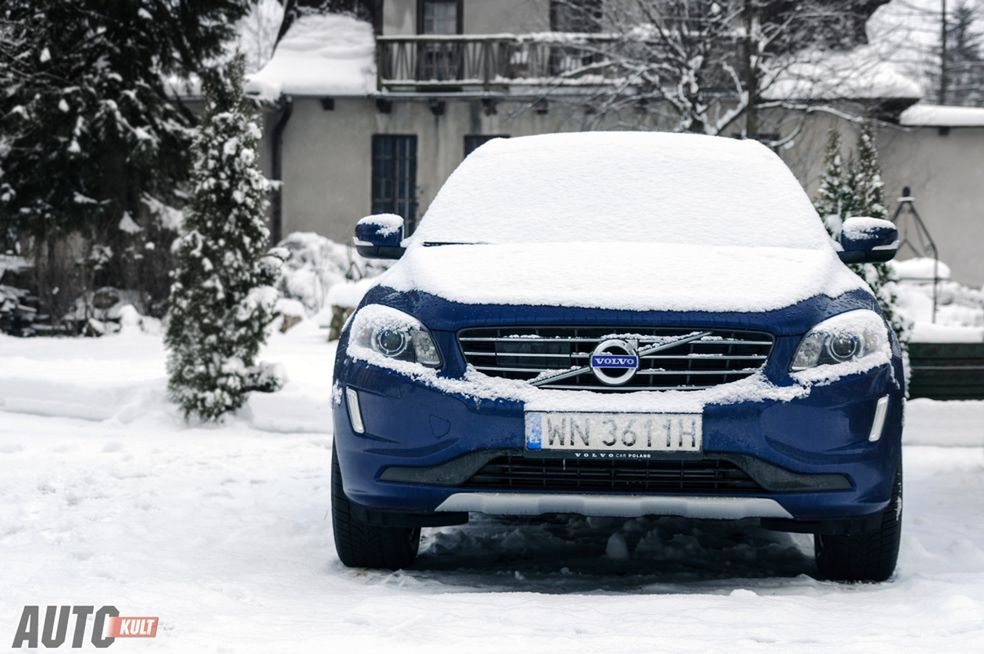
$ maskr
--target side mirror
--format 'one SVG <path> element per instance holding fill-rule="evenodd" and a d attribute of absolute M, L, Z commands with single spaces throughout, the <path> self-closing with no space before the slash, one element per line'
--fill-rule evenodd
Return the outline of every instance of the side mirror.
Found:
<path fill-rule="evenodd" d="M 840 242 L 842 249 L 838 254 L 843 263 L 866 263 L 885 262 L 891 260 L 896 255 L 899 245 L 899 238 L 896 226 L 891 221 L 866 217 L 850 217 L 845 220 L 842 226 L 840 236 Z"/>
<path fill-rule="evenodd" d="M 356 226 L 354 243 L 357 251 L 361 256 L 372 259 L 398 259 L 405 253 L 402 245 L 404 230 L 404 221 L 402 217 L 392 214 L 378 214 L 365 217 L 359 220 Z"/>

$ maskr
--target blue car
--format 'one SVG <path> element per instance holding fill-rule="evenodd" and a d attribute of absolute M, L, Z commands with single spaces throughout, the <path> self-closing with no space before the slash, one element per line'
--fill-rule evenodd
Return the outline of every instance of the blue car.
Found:
<path fill-rule="evenodd" d="M 410 565 L 417 555 L 421 528 L 466 523 L 473 512 L 498 515 L 677 516 L 696 519 L 746 520 L 771 529 L 814 534 L 818 573 L 828 579 L 881 581 L 893 574 L 899 547 L 902 500 L 901 437 L 905 391 L 900 345 L 866 282 L 844 265 L 889 261 L 899 246 L 893 223 L 866 217 L 847 218 L 833 241 L 793 174 L 772 151 L 753 141 L 682 134 L 593 132 L 492 140 L 475 151 L 450 176 L 415 229 L 393 214 L 369 216 L 356 225 L 355 245 L 362 256 L 399 260 L 378 279 L 342 331 L 334 369 L 332 507 L 336 551 L 346 566 L 394 569 Z"/>

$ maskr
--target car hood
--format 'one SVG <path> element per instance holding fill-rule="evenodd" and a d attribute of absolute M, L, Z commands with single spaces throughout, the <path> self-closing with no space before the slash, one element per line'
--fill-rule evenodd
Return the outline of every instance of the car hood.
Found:
<path fill-rule="evenodd" d="M 706 246 L 684 244 L 616 243 L 472 244 L 431 246 L 411 244 L 403 258 L 380 278 L 379 285 L 399 291 L 418 291 L 460 304 L 548 306 L 641 311 L 758 313 L 788 307 L 820 294 L 832 298 L 851 292 L 868 290 L 862 281 L 840 262 L 833 248 L 811 249 L 760 247 Z"/>

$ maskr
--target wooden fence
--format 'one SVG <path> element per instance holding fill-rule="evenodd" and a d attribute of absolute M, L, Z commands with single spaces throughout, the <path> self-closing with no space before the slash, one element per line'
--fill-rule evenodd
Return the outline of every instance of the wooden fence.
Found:
<path fill-rule="evenodd" d="M 922 397 L 943 400 L 970 399 L 984 399 L 984 343 L 909 343 L 909 350 L 911 369 L 909 392 L 911 398 Z"/>

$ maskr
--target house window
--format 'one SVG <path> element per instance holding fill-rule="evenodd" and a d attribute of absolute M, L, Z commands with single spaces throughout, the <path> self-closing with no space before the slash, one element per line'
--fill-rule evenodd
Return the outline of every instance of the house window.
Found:
<path fill-rule="evenodd" d="M 413 232 L 416 216 L 416 179 L 417 135 L 383 135 L 377 134 L 372 137 L 372 201 L 371 210 L 373 214 L 382 213 L 393 213 L 404 217 L 407 233 Z"/>
<path fill-rule="evenodd" d="M 596 33 L 601 31 L 602 15 L 602 0 L 550 0 L 550 30 L 557 32 Z"/>
<path fill-rule="evenodd" d="M 418 33 L 423 34 L 457 34 L 462 32 L 462 0 L 420 0 L 418 8 Z"/>
<path fill-rule="evenodd" d="M 463 55 L 462 44 L 452 41 L 435 41 L 419 43 L 418 56 L 418 79 L 432 81 L 460 80 Z M 418 34 L 449 35 L 462 33 L 463 23 L 462 0 L 418 0 L 417 24 Z"/>
<path fill-rule="evenodd" d="M 555 32 L 576 33 L 599 33 L 602 27 L 602 0 L 550 0 L 550 30 Z M 563 46 L 555 45 L 550 48 L 548 63 L 550 76 L 575 73 L 580 69 L 599 60 L 598 54 L 585 53 L 585 49 L 577 46 Z"/>
<path fill-rule="evenodd" d="M 510 135 L 506 134 L 470 134 L 464 136 L 464 156 L 466 157 L 477 148 L 490 140 L 497 138 L 509 138 Z"/>

